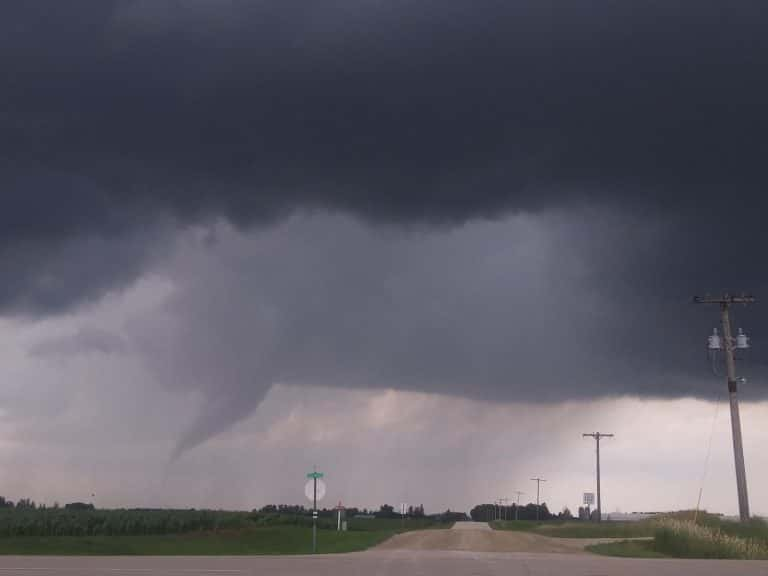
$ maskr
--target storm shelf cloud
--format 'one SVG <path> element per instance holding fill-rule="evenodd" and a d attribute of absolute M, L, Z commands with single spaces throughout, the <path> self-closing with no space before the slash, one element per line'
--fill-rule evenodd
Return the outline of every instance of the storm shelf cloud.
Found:
<path fill-rule="evenodd" d="M 718 2 L 612 3 L 461 1 L 385 2 L 90 0 L 36 2 L 5 0 L 0 7 L 0 188 L 0 305 L 5 315 L 35 319 L 71 313 L 152 273 L 168 276 L 177 288 L 160 314 L 120 336 L 86 331 L 33 349 L 42 360 L 89 348 L 143 354 L 168 388 L 192 389 L 210 399 L 209 407 L 180 443 L 180 450 L 198 443 L 252 412 L 275 382 L 400 388 L 481 398 L 548 402 L 601 396 L 713 397 L 713 388 L 703 383 L 700 346 L 717 316 L 688 303 L 694 292 L 733 290 L 768 295 L 768 274 L 761 262 L 768 145 L 768 44 L 762 3 L 745 1 L 725 8 Z M 742 315 L 747 329 L 767 324 L 768 314 L 759 304 Z M 764 397 L 763 362 L 755 353 L 753 396 Z M 767 341 L 755 330 L 755 347 Z"/>

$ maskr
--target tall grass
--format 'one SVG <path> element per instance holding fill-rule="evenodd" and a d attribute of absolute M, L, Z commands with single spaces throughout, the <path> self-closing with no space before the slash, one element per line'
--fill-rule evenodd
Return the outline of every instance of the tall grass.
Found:
<path fill-rule="evenodd" d="M 691 521 L 681 520 L 674 518 L 666 518 L 659 521 L 655 532 L 654 549 L 659 552 L 670 556 L 696 558 L 764 559 L 768 559 L 768 542 L 762 538 L 741 537 L 727 533 L 718 526 L 695 524 Z"/>

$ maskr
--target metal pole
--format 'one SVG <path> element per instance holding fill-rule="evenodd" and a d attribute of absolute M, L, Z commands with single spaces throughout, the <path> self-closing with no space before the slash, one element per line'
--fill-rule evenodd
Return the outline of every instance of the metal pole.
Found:
<path fill-rule="evenodd" d="M 729 303 L 724 301 L 721 305 L 721 317 L 725 347 L 725 354 L 727 373 L 727 381 L 729 394 L 734 455 L 740 519 L 743 522 L 748 521 L 750 516 L 744 456 L 743 451 L 740 416 L 737 394 L 737 383 L 735 365 L 733 341 L 729 313 Z"/>
<path fill-rule="evenodd" d="M 317 477 L 318 476 L 314 475 L 313 484 L 314 493 L 313 494 L 313 554 L 317 553 Z"/>
<path fill-rule="evenodd" d="M 520 491 L 516 491 L 517 497 L 517 504 L 515 510 L 515 520 L 518 521 L 519 519 L 520 496 L 523 493 Z"/>

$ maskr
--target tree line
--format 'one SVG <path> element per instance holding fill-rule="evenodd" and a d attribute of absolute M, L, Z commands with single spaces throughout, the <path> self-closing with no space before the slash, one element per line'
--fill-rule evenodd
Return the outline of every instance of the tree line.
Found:
<path fill-rule="evenodd" d="M 400 509 L 388 504 L 382 504 L 378 510 L 364 508 L 350 507 L 344 507 L 345 517 L 366 516 L 371 516 L 377 518 L 402 518 Z M 303 505 L 270 504 L 253 511 L 254 513 L 263 514 L 306 515 L 311 514 L 312 509 Z M 426 517 L 423 504 L 417 506 L 407 506 L 405 517 L 410 518 L 422 518 Z M 318 510 L 318 517 L 324 517 L 336 516 L 337 508 L 323 508 Z"/>
<path fill-rule="evenodd" d="M 571 512 L 568 508 L 564 508 L 559 514 L 552 514 L 545 503 L 538 505 L 531 503 L 519 507 L 514 503 L 510 505 L 482 504 L 474 506 L 470 512 L 472 520 L 477 521 L 488 522 L 496 520 L 539 520 L 543 521 L 555 519 L 568 519 L 572 518 Z"/>

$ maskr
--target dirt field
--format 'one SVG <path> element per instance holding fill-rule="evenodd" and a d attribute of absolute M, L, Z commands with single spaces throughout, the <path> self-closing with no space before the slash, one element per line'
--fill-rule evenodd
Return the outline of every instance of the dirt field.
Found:
<path fill-rule="evenodd" d="M 376 550 L 444 550 L 486 552 L 515 552 L 548 553 L 583 554 L 586 545 L 609 540 L 603 539 L 573 539 L 551 538 L 532 533 L 508 531 L 494 531 L 486 523 L 458 522 L 451 530 L 426 530 L 409 532 L 397 535 L 378 546 Z"/>

